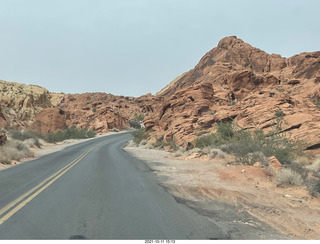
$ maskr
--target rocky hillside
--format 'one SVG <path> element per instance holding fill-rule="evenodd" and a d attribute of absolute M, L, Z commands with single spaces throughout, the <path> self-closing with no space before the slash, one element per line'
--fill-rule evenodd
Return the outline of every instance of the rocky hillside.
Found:
<path fill-rule="evenodd" d="M 14 82 L 0 81 L 0 128 L 15 129 L 29 129 L 44 134 L 68 127 L 75 126 L 80 129 L 86 128 L 93 129 L 98 133 L 105 133 L 112 129 L 122 129 L 129 126 L 128 120 L 133 118 L 137 115 L 149 112 L 152 112 L 148 106 L 144 106 L 145 100 L 153 99 L 151 95 L 142 96 L 139 100 L 133 97 L 115 96 L 110 94 L 102 93 L 69 94 L 57 93 L 51 93 L 44 88 L 33 85 L 26 85 Z"/>
<path fill-rule="evenodd" d="M 0 111 L 0 127 L 5 127 L 16 128 L 21 129 L 27 127 L 38 113 L 45 108 L 48 108 L 52 106 L 50 100 L 50 94 L 48 90 L 39 86 L 33 85 L 26 85 L 14 82 L 8 82 L 0 80 L 0 107 L 2 108 Z"/>
<path fill-rule="evenodd" d="M 116 96 L 104 93 L 86 93 L 84 94 L 74 94 L 62 95 L 57 107 L 65 112 L 65 117 L 66 125 L 69 126 L 75 125 L 79 128 L 86 128 L 93 129 L 98 133 L 103 133 L 108 131 L 111 129 L 123 129 L 129 125 L 127 121 L 136 115 L 142 113 L 142 106 L 139 105 L 133 97 Z"/>
<path fill-rule="evenodd" d="M 315 149 L 320 147 L 320 115 L 318 106 L 320 102 L 320 52 L 304 53 L 288 58 L 284 58 L 276 54 L 269 54 L 246 43 L 234 36 L 233 36 L 222 39 L 215 48 L 209 51 L 191 71 L 185 73 L 160 92 L 154 99 L 161 102 L 150 105 L 156 113 L 145 118 L 145 125 L 155 139 L 163 136 L 166 141 L 174 139 L 178 145 L 191 146 L 197 135 L 206 132 L 214 131 L 217 122 L 234 120 L 239 126 L 245 129 L 263 128 L 267 132 L 275 123 L 276 113 L 283 113 L 285 122 L 282 128 L 288 135 L 307 142 L 306 148 Z"/>
<path fill-rule="evenodd" d="M 146 128 L 150 133 L 153 140 L 162 137 L 167 141 L 175 140 L 178 145 L 191 148 L 195 139 L 201 134 L 213 132 L 218 121 L 229 121 L 234 120 L 241 128 L 250 129 L 261 128 L 266 131 L 270 130 L 274 125 L 278 113 L 283 114 L 285 122 L 282 126 L 283 131 L 295 138 L 307 142 L 306 149 L 320 149 L 320 115 L 319 111 L 320 103 L 320 52 L 304 53 L 288 58 L 284 58 L 276 54 L 269 54 L 246 43 L 234 36 L 222 39 L 217 46 L 208 52 L 193 69 L 180 75 L 176 79 L 154 96 L 148 94 L 138 98 L 119 96 L 104 93 L 62 94 L 51 93 L 42 87 L 11 82 L 0 81 L 0 127 L 13 128 L 27 128 L 38 131 L 44 134 L 48 132 L 74 125 L 80 128 L 94 129 L 99 133 L 103 133 L 115 128 L 122 129 L 129 125 L 128 120 L 139 114 L 149 115 L 144 120 Z"/>

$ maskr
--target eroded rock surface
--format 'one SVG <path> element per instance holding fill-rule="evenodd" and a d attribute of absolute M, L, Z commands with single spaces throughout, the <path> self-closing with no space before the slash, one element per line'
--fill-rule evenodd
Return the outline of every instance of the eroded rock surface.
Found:
<path fill-rule="evenodd" d="M 269 54 L 246 43 L 236 37 L 225 37 L 219 42 L 217 47 L 208 52 L 193 69 L 182 75 L 156 95 L 161 102 L 152 105 L 154 112 L 144 120 L 147 129 L 154 130 L 153 136 L 158 137 L 163 135 L 166 140 L 174 139 L 178 145 L 186 146 L 193 142 L 199 132 L 206 130 L 213 132 L 217 122 L 234 120 L 240 126 L 245 129 L 261 128 L 266 131 L 270 130 L 275 123 L 277 110 L 284 114 L 283 130 L 292 137 L 307 142 L 307 148 L 315 149 L 320 147 L 320 139 L 319 110 L 316 105 L 320 102 L 320 52 L 304 53 L 288 58 L 284 58 L 279 55 Z"/>

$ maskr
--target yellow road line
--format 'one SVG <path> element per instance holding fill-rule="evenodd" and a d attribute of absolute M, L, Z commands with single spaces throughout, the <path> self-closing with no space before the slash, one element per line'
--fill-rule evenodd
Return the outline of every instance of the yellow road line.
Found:
<path fill-rule="evenodd" d="M 43 185 L 49 180 L 53 178 L 62 171 L 68 167 L 79 158 L 83 155 L 81 154 L 80 156 L 64 167 L 54 174 L 49 177 L 33 188 L 24 194 L 1 209 L 0 210 L 0 216 L 15 205 L 16 204 L 33 192 L 37 189 Z"/>
<path fill-rule="evenodd" d="M 14 208 L 0 219 L 0 225 L 2 224 L 13 215 L 17 212 L 24 206 L 38 195 L 44 190 L 48 187 L 65 173 L 74 166 L 86 156 L 95 146 L 93 146 L 70 163 L 49 177 L 33 188 L 21 196 L 4 207 L 4 208 L 0 209 L 0 215 L 1 215 L 6 212 L 10 209 Z M 28 195 L 29 197 L 19 204 L 18 203 L 22 200 L 27 197 Z M 35 191 L 37 191 L 31 195 L 30 194 Z"/>

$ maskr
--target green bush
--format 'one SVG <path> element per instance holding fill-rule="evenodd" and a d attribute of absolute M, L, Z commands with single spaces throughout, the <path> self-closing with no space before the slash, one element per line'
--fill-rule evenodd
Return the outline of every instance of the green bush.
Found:
<path fill-rule="evenodd" d="M 144 120 L 145 116 L 144 114 L 135 114 L 134 119 L 135 120 L 142 122 Z"/>
<path fill-rule="evenodd" d="M 218 139 L 216 134 L 214 133 L 210 133 L 210 134 L 198 137 L 195 141 L 195 147 L 199 148 L 203 148 L 207 147 L 211 145 L 215 145 L 218 144 Z"/>
<path fill-rule="evenodd" d="M 137 130 L 132 132 L 133 138 L 133 142 L 137 145 L 138 145 L 142 142 L 141 141 L 145 140 L 149 137 L 149 133 L 148 132 L 143 129 L 145 128 L 141 128 Z"/>
<path fill-rule="evenodd" d="M 0 163 L 2 164 L 6 164 L 7 165 L 11 164 L 11 161 L 6 158 L 7 157 L 1 156 L 0 157 Z"/>
<path fill-rule="evenodd" d="M 275 131 L 269 135 L 265 135 L 261 129 L 258 129 L 253 132 L 239 128 L 232 122 L 218 123 L 216 133 L 211 133 L 211 134 L 199 137 L 195 141 L 195 147 L 202 148 L 211 146 L 218 147 L 223 145 L 224 147 L 223 151 L 234 155 L 237 161 L 246 164 L 253 164 L 255 160 L 263 160 L 263 155 L 266 157 L 274 156 L 282 163 L 284 163 L 293 160 L 298 153 L 302 154 L 302 150 L 298 150 L 298 144 L 290 140 L 284 135 L 282 135 Z M 278 131 L 281 126 L 282 121 L 277 119 L 277 123 L 274 129 Z"/>
<path fill-rule="evenodd" d="M 139 121 L 135 119 L 131 119 L 129 120 L 128 121 L 129 125 L 134 128 L 137 129 L 141 129 L 141 125 Z"/>
<path fill-rule="evenodd" d="M 13 139 L 23 141 L 27 139 L 34 138 L 42 138 L 42 135 L 39 133 L 32 131 L 27 131 L 13 130 L 9 130 L 9 134 Z"/>
<path fill-rule="evenodd" d="M 317 179 L 311 178 L 313 179 L 308 179 L 306 182 L 308 192 L 314 197 L 316 197 L 320 196 L 320 180 L 318 177 Z"/>
<path fill-rule="evenodd" d="M 95 137 L 96 133 L 93 129 L 89 130 L 87 128 L 83 129 L 79 129 L 74 126 L 73 126 L 63 130 L 59 130 L 55 132 L 50 132 L 44 136 L 44 138 L 47 142 L 52 143 L 58 142 L 70 139 L 85 139 Z"/>

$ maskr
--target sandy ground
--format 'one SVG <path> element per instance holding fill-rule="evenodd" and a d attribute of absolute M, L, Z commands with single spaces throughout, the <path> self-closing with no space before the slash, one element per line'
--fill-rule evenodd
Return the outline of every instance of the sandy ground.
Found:
<path fill-rule="evenodd" d="M 128 131 L 123 131 L 119 132 L 110 132 L 100 135 L 95 136 L 97 137 L 86 139 L 74 139 L 66 140 L 62 142 L 54 143 L 48 143 L 44 141 L 41 142 L 42 145 L 40 149 L 35 147 L 30 149 L 34 155 L 34 156 L 29 157 L 25 158 L 19 162 L 15 161 L 11 163 L 13 164 L 8 165 L 0 164 L 0 170 L 3 170 L 18 164 L 24 163 L 31 160 L 35 159 L 48 154 L 63 150 L 67 147 L 86 141 L 94 139 L 98 137 L 108 136 L 111 135 L 115 134 L 124 133 Z"/>
<path fill-rule="evenodd" d="M 149 149 L 140 148 L 128 145 L 125 150 L 137 158 L 142 159 L 152 171 L 156 174 L 160 184 L 164 187 L 179 201 L 191 208 L 208 217 L 219 218 L 219 211 L 226 211 L 222 208 L 218 211 L 214 201 L 217 199 L 232 205 L 240 211 L 246 212 L 257 219 L 267 224 L 286 236 L 293 239 L 320 239 L 320 199 L 314 198 L 310 196 L 304 187 L 291 187 L 279 188 L 272 180 L 272 176 L 261 167 L 253 166 L 228 166 L 225 160 L 203 160 L 198 158 L 186 160 L 187 159 L 178 159 L 167 152 Z M 245 224 L 255 224 L 250 221 Z M 235 219 L 233 222 L 240 221 Z M 244 169 L 244 173 L 240 172 Z"/>

